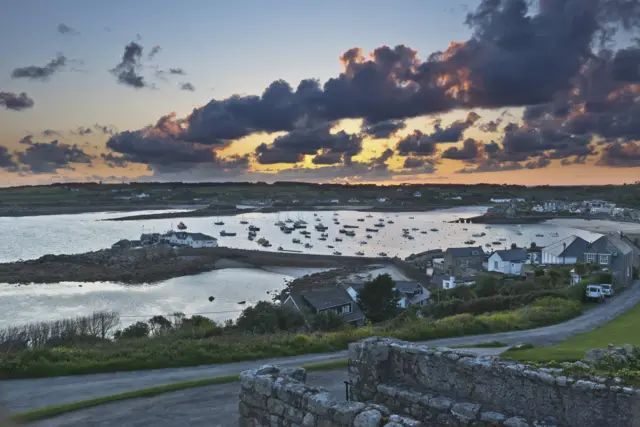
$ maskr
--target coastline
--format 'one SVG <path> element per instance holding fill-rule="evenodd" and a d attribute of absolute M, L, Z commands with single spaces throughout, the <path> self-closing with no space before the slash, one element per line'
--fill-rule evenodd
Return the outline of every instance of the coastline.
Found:
<path fill-rule="evenodd" d="M 604 234 L 614 232 L 620 232 L 634 234 L 640 234 L 640 223 L 598 219 L 570 218 L 554 218 L 543 222 L 543 224 L 561 227 L 567 227 L 580 229 L 592 232 Z"/>
<path fill-rule="evenodd" d="M 0 210 L 0 217 L 19 217 L 42 216 L 65 215 L 92 213 L 112 213 L 121 212 L 123 213 L 141 211 L 184 209 L 201 209 L 203 205 L 159 205 L 155 204 L 151 205 L 145 205 L 141 204 L 136 206 L 128 205 L 119 205 L 75 206 L 65 207 L 49 206 L 42 208 L 31 208 L 20 210 Z"/>

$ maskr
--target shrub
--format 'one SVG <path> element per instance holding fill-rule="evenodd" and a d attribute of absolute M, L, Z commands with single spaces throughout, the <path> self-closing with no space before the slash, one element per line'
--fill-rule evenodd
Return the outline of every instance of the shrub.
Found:
<path fill-rule="evenodd" d="M 567 298 L 566 293 L 559 291 L 541 291 L 537 292 L 532 292 L 522 295 L 514 295 L 510 296 L 500 295 L 464 301 L 456 299 L 428 305 L 423 308 L 423 314 L 430 317 L 439 318 L 465 313 L 477 315 L 490 312 L 507 310 L 524 306 L 533 302 L 540 298 L 546 297 Z"/>
<path fill-rule="evenodd" d="M 567 294 L 570 299 L 577 301 L 586 301 L 586 289 L 588 284 L 583 281 L 579 282 L 579 283 L 572 285 L 567 288 Z"/>

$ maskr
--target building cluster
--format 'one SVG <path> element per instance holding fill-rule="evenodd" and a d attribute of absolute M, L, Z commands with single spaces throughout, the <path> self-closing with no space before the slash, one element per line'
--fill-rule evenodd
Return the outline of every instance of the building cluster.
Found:
<path fill-rule="evenodd" d="M 127 248 L 146 247 L 161 244 L 168 244 L 175 247 L 208 248 L 218 247 L 218 242 L 216 238 L 202 233 L 193 233 L 181 231 L 170 231 L 165 233 L 146 233 L 142 234 L 139 240 L 121 240 L 111 246 L 114 248 Z"/>
<path fill-rule="evenodd" d="M 570 236 L 545 247 L 518 248 L 518 247 L 486 253 L 481 246 L 449 248 L 443 252 L 433 251 L 413 256 L 407 261 L 423 271 L 430 267 L 432 272 L 431 282 L 436 288 L 449 289 L 459 286 L 474 284 L 476 275 L 483 272 L 489 272 L 507 275 L 526 276 L 534 273 L 535 268 L 545 268 L 555 265 L 572 266 L 576 264 L 584 264 L 597 267 L 600 271 L 611 272 L 613 285 L 623 287 L 629 285 L 633 280 L 633 270 L 640 267 L 640 251 L 639 242 L 621 234 L 608 234 L 590 242 L 578 236 Z M 574 282 L 581 280 L 574 274 Z"/>

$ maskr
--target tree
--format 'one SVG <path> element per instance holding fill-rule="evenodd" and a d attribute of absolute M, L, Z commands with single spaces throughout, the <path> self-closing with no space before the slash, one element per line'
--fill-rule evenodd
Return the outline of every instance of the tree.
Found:
<path fill-rule="evenodd" d="M 395 289 L 395 283 L 389 274 L 383 274 L 370 281 L 366 282 L 363 288 L 358 294 L 358 303 L 364 312 L 367 318 L 373 322 L 380 322 L 393 317 L 396 313 L 398 305 L 398 298 Z"/>
<path fill-rule="evenodd" d="M 172 322 L 164 316 L 160 315 L 156 315 L 151 318 L 148 322 L 151 330 L 154 335 L 168 331 L 172 328 Z"/>
<path fill-rule="evenodd" d="M 487 297 L 497 295 L 501 284 L 499 279 L 495 276 L 486 274 L 481 274 L 476 279 L 476 293 L 478 297 Z"/>
<path fill-rule="evenodd" d="M 264 301 L 260 301 L 255 306 L 246 308 L 241 314 L 236 323 L 237 328 L 244 331 L 256 333 L 272 333 L 279 330 L 288 331 L 296 330 L 304 325 L 305 321 L 302 314 L 292 309 Z"/>
<path fill-rule="evenodd" d="M 339 330 L 345 323 L 343 317 L 335 311 L 327 310 L 329 311 L 318 312 L 313 318 L 312 326 L 314 330 L 327 331 L 325 332 Z"/>
<path fill-rule="evenodd" d="M 118 330 L 114 335 L 116 339 L 130 339 L 148 337 L 150 330 L 149 325 L 145 322 L 140 321 L 127 327 L 123 330 Z"/>

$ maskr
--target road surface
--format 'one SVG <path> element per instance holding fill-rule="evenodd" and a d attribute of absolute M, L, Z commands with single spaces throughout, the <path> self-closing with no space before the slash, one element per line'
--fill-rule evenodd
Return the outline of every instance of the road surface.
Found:
<path fill-rule="evenodd" d="M 52 405 L 98 397 L 181 381 L 234 374 L 266 363 L 277 364 L 283 367 L 292 367 L 347 358 L 347 350 L 324 354 L 314 354 L 236 363 L 193 367 L 63 377 L 5 381 L 0 383 L 2 388 L 0 398 L 10 412 L 20 412 Z M 511 345 L 530 343 L 536 346 L 550 345 L 561 342 L 575 335 L 589 331 L 604 324 L 637 304 L 640 300 L 640 281 L 636 281 L 631 287 L 621 294 L 576 318 L 560 324 L 530 330 L 442 339 L 419 343 L 434 346 L 453 346 L 475 344 L 492 341 L 499 341 Z"/>

